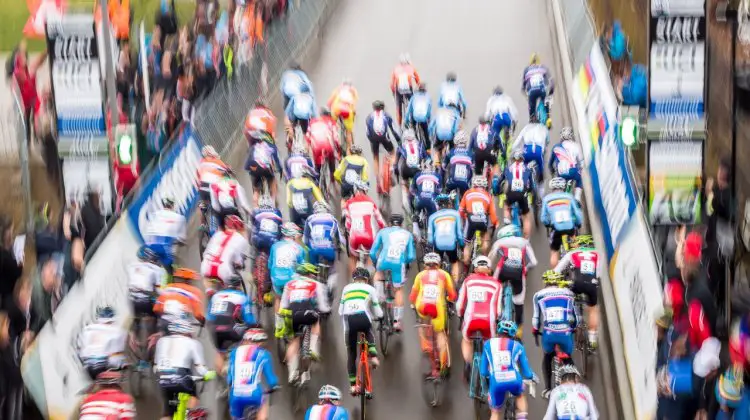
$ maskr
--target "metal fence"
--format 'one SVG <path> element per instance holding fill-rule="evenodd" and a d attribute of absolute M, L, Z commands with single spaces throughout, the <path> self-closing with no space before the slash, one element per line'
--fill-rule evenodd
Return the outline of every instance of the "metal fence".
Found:
<path fill-rule="evenodd" d="M 21 104 L 17 84 L 13 78 L 9 78 L 7 83 L 0 83 L 6 87 L 8 91 L 2 94 L 9 96 L 8 101 L 0 100 L 0 163 L 5 164 L 11 163 L 16 164 L 19 160 L 19 138 L 24 136 L 25 131 Z"/>
<path fill-rule="evenodd" d="M 569 42 L 571 56 L 574 72 L 581 67 L 585 62 L 589 54 L 594 43 L 599 41 L 594 21 L 589 8 L 587 0 L 564 0 L 559 2 L 565 24 L 565 28 L 566 36 Z"/>

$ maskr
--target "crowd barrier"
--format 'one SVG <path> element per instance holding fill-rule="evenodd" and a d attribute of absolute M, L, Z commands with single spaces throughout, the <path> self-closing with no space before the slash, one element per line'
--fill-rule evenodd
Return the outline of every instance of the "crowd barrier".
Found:
<path fill-rule="evenodd" d="M 618 389 L 620 409 L 618 418 L 652 419 L 656 416 L 657 400 L 655 372 L 657 341 L 655 319 L 662 311 L 662 294 L 660 276 L 635 178 L 628 163 L 628 152 L 618 137 L 619 106 L 610 77 L 610 73 L 595 32 L 582 45 L 581 36 L 572 36 L 569 25 L 581 22 L 572 22 L 567 18 L 581 15 L 580 9 L 587 7 L 585 0 L 555 0 L 553 5 L 559 32 L 558 39 L 567 59 L 561 60 L 564 71 L 563 81 L 567 88 L 571 116 L 584 156 L 584 186 L 589 223 L 600 252 L 606 254 L 607 270 L 601 281 L 601 286 L 611 348 L 610 357 L 613 370 L 620 378 L 613 378 L 613 382 L 623 381 L 627 389 Z M 588 48 L 588 53 L 582 61 L 580 52 L 581 48 Z"/>
<path fill-rule="evenodd" d="M 128 297 L 127 265 L 135 259 L 150 214 L 161 205 L 161 198 L 167 195 L 175 199 L 176 207 L 189 218 L 195 209 L 197 194 L 195 179 L 202 145 L 211 144 L 226 155 L 241 137 L 236 135 L 246 112 L 257 97 L 275 94 L 281 74 L 291 60 L 301 59 L 312 38 L 331 15 L 338 0 L 296 0 L 296 4 L 285 18 L 271 26 L 266 35 L 266 43 L 256 48 L 257 54 L 248 67 L 239 69 L 235 79 L 217 87 L 196 113 L 194 128 L 186 126 L 141 177 L 138 189 L 126 200 L 127 207 L 102 239 L 95 253 L 90 256 L 82 279 L 71 289 L 51 320 L 44 327 L 22 361 L 22 371 L 25 385 L 41 412 L 49 419 L 58 420 L 77 418 L 77 409 L 83 396 L 79 394 L 91 384 L 78 356 L 78 341 L 83 328 L 94 320 L 96 309 L 102 305 L 113 305 L 117 314 L 117 325 L 128 329 L 133 319 Z"/>

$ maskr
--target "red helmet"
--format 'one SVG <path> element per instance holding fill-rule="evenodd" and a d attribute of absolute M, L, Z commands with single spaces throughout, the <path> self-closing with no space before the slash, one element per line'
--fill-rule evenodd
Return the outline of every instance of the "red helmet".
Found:
<path fill-rule="evenodd" d="M 688 262 L 695 262 L 700 261 L 702 252 L 703 243 L 703 239 L 699 233 L 695 232 L 692 232 L 687 235 L 685 239 L 683 251 L 683 255 L 684 259 Z"/>
<path fill-rule="evenodd" d="M 225 218 L 225 224 L 226 228 L 236 230 L 240 230 L 244 228 L 244 224 L 242 220 L 238 216 L 234 215 L 230 215 Z"/>

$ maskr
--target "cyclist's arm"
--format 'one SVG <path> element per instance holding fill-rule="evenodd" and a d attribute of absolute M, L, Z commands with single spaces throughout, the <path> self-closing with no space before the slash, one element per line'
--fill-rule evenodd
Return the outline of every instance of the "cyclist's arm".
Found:
<path fill-rule="evenodd" d="M 421 85 L 421 78 L 419 74 L 415 68 L 412 68 L 413 74 L 414 84 L 418 86 L 420 83 Z"/>
<path fill-rule="evenodd" d="M 598 410 L 597 410 L 593 396 L 589 388 L 584 385 L 584 392 L 587 403 L 588 403 L 589 415 L 588 420 L 598 420 L 599 416 Z"/>
<path fill-rule="evenodd" d="M 338 313 L 342 318 L 344 315 L 344 297 L 347 291 L 345 286 L 343 290 L 342 288 L 340 303 L 339 304 Z"/>
<path fill-rule="evenodd" d="M 391 78 L 390 88 L 393 94 L 397 93 L 396 92 L 397 80 L 397 73 L 395 69 L 392 71 Z"/>
<path fill-rule="evenodd" d="M 496 209 L 495 210 L 495 205 L 494 201 L 491 196 L 488 192 L 489 201 L 488 208 L 489 206 L 489 211 L 490 221 L 492 224 L 492 226 L 497 227 L 499 224 L 499 222 Z"/>
<path fill-rule="evenodd" d="M 457 301 L 457 293 L 455 287 L 454 282 L 450 274 L 444 271 L 446 287 L 446 297 L 448 301 L 453 302 Z"/>
<path fill-rule="evenodd" d="M 483 377 L 488 377 L 490 374 L 490 367 L 492 363 L 492 354 L 489 340 L 483 344 L 482 354 L 480 364 L 480 375 Z"/>
<path fill-rule="evenodd" d="M 249 326 L 257 324 L 257 321 L 254 315 L 253 310 L 253 303 L 251 299 L 247 299 L 243 307 L 243 312 L 242 316 L 244 324 Z"/>
<path fill-rule="evenodd" d="M 280 298 L 279 313 L 281 313 L 283 309 L 288 309 L 289 305 L 289 288 L 285 286 L 283 290 L 281 300 Z"/>
<path fill-rule="evenodd" d="M 496 257 L 501 245 L 501 240 L 496 240 L 498 241 L 495 241 L 490 250 L 488 254 L 488 258 L 492 260 Z"/>
<path fill-rule="evenodd" d="M 306 221 L 304 226 L 303 233 L 303 241 L 308 247 L 310 243 L 311 225 L 309 221 Z"/>
<path fill-rule="evenodd" d="M 216 295 L 213 295 L 208 301 L 208 305 L 206 306 L 210 309 L 207 311 L 206 317 L 206 321 L 210 322 L 214 322 L 215 321 L 215 317 L 213 313 L 211 312 L 210 308 L 212 307 L 214 303 L 214 299 L 217 299 Z"/>
<path fill-rule="evenodd" d="M 573 317 L 573 322 L 570 323 L 572 328 L 576 328 L 578 324 L 581 315 L 580 315 L 578 311 L 578 307 L 575 303 L 575 297 L 571 296 L 568 300 L 568 306 L 567 310 L 569 314 Z"/>
<path fill-rule="evenodd" d="M 263 349 L 260 356 L 262 367 L 262 372 L 266 382 L 269 388 L 273 389 L 279 386 L 279 382 L 278 378 L 274 372 L 272 359 L 269 352 Z"/>
<path fill-rule="evenodd" d="M 238 183 L 237 184 L 237 198 L 239 202 L 239 204 L 245 212 L 246 215 L 251 213 L 250 212 L 252 211 L 249 203 L 246 196 L 244 188 Z"/>
<path fill-rule="evenodd" d="M 363 164 L 361 177 L 361 181 L 366 182 L 370 181 L 369 180 L 369 174 L 368 176 L 369 169 L 369 165 L 367 161 L 363 157 Z"/>
<path fill-rule="evenodd" d="M 320 313 L 327 314 L 331 312 L 331 306 L 328 300 L 327 293 L 323 284 L 316 281 L 316 286 L 315 290 L 316 294 L 316 300 L 318 308 L 317 308 Z"/>
<path fill-rule="evenodd" d="M 389 115 L 387 116 L 388 120 L 388 127 L 394 138 L 397 142 L 397 144 L 401 144 L 401 135 L 397 127 L 396 126 L 395 120 Z"/>
<path fill-rule="evenodd" d="M 374 214 L 378 227 L 379 230 L 384 228 L 386 225 L 385 221 L 380 210 L 376 207 L 374 209 Z"/>
<path fill-rule="evenodd" d="M 316 201 L 321 202 L 325 202 L 325 200 L 320 189 L 319 188 L 315 183 L 311 181 L 313 197 L 314 197 Z"/>
<path fill-rule="evenodd" d="M 412 263 L 416 258 L 416 250 L 415 243 L 413 235 L 408 236 L 407 251 L 404 263 L 408 264 Z"/>
<path fill-rule="evenodd" d="M 193 338 L 190 342 L 190 347 L 191 359 L 193 362 L 193 366 L 195 370 L 200 376 L 204 376 L 208 371 L 206 364 L 202 346 L 200 342 Z"/>
<path fill-rule="evenodd" d="M 404 116 L 404 121 L 409 121 L 412 119 L 413 109 L 413 100 L 414 102 L 413 95 L 409 100 L 407 107 L 406 112 Z"/>
<path fill-rule="evenodd" d="M 528 241 L 527 240 L 526 248 L 526 252 L 527 262 L 526 266 L 527 268 L 531 268 L 535 267 L 538 263 L 536 256 L 530 242 Z"/>
<path fill-rule="evenodd" d="M 341 183 L 341 179 L 342 175 L 346 168 L 347 162 L 345 158 L 341 160 L 341 161 L 336 169 L 334 173 L 334 179 L 340 183 Z"/>
<path fill-rule="evenodd" d="M 429 245 L 433 245 L 434 247 L 434 237 L 433 239 L 435 229 L 434 224 L 434 219 L 431 215 L 430 217 L 427 224 L 427 241 Z"/>
<path fill-rule="evenodd" d="M 596 272 L 596 279 L 599 280 L 602 278 L 602 265 L 599 260 L 599 253 L 596 251 L 591 251 L 593 252 L 597 255 Z"/>
<path fill-rule="evenodd" d="M 466 308 L 467 298 L 467 289 L 466 282 L 465 280 L 459 291 L 457 300 L 456 301 L 456 310 L 459 317 L 463 317 Z"/>
<path fill-rule="evenodd" d="M 509 109 L 512 122 L 513 123 L 517 122 L 518 111 L 516 106 L 513 100 L 509 95 L 505 95 L 507 98 L 507 102 Z"/>
<path fill-rule="evenodd" d="M 467 216 L 467 193 L 464 193 L 459 203 L 459 214 L 461 218 L 466 218 Z"/>
<path fill-rule="evenodd" d="M 548 202 L 547 198 L 545 197 L 542 202 L 542 208 L 540 216 L 540 219 L 543 225 L 550 227 L 551 221 L 550 222 L 551 213 L 549 209 L 547 204 Z"/>
<path fill-rule="evenodd" d="M 467 103 L 465 99 L 464 93 L 462 87 L 459 86 L 458 89 L 459 96 L 459 100 L 462 110 L 465 112 L 467 108 Z"/>
<path fill-rule="evenodd" d="M 226 381 L 229 388 L 231 389 L 233 385 L 234 373 L 234 364 L 235 366 L 234 360 L 235 362 L 236 349 L 232 349 L 228 359 L 228 369 L 226 377 Z"/>
<path fill-rule="evenodd" d="M 421 292 L 421 282 L 422 272 L 418 273 L 414 280 L 414 282 L 411 291 L 409 295 L 409 299 L 412 304 L 416 303 L 417 298 Z"/>
<path fill-rule="evenodd" d="M 292 113 L 295 101 L 295 97 L 292 97 L 288 103 L 287 106 L 284 111 L 285 115 L 290 119 L 292 118 Z"/>
<path fill-rule="evenodd" d="M 583 222 L 583 214 L 581 209 L 576 200 L 574 198 L 571 203 L 572 208 L 576 219 L 576 227 L 579 228 L 582 226 Z"/>
<path fill-rule="evenodd" d="M 530 366 L 524 345 L 518 346 L 520 355 L 518 360 L 520 369 L 522 375 L 525 379 L 530 380 L 536 376 Z"/>
<path fill-rule="evenodd" d="M 457 221 L 455 225 L 456 231 L 455 233 L 458 239 L 459 244 L 462 248 L 465 244 L 465 239 L 463 233 L 463 229 L 462 222 L 460 218 L 461 217 L 456 217 Z"/>
<path fill-rule="evenodd" d="M 384 317 L 384 313 L 380 303 L 379 297 L 377 292 L 374 287 L 370 286 L 371 290 L 370 294 L 370 302 L 373 310 L 373 314 L 375 318 L 380 319 Z"/>
<path fill-rule="evenodd" d="M 572 257 L 573 253 L 572 252 L 568 252 L 560 259 L 558 263 L 553 269 L 557 274 L 564 273 L 570 266 L 572 261 Z"/>
<path fill-rule="evenodd" d="M 539 300 L 539 295 L 538 297 L 539 292 L 534 294 L 532 302 L 533 302 L 532 328 L 533 332 L 536 333 L 540 330 L 540 314 L 541 310 Z"/>
<path fill-rule="evenodd" d="M 383 245 L 383 231 L 379 231 L 376 236 L 369 255 L 373 263 L 377 267 L 378 254 L 381 246 Z"/>
<path fill-rule="evenodd" d="M 315 98 L 313 85 L 307 74 L 304 72 L 300 72 L 300 78 L 302 79 L 303 83 L 305 83 L 309 89 L 309 92 L 312 97 Z"/>
<path fill-rule="evenodd" d="M 548 166 L 550 173 L 554 175 L 556 173 L 555 168 L 558 159 L 555 150 L 558 146 L 554 146 L 551 151 L 550 156 L 548 163 Z"/>
<path fill-rule="evenodd" d="M 273 155 L 274 160 L 279 173 L 281 173 L 283 168 L 282 164 L 280 160 L 278 149 L 275 145 L 272 145 Z"/>
<path fill-rule="evenodd" d="M 543 420 L 557 420 L 556 409 L 556 401 L 558 397 L 558 393 L 557 390 L 552 390 L 549 400 L 548 408 L 544 416 Z"/>

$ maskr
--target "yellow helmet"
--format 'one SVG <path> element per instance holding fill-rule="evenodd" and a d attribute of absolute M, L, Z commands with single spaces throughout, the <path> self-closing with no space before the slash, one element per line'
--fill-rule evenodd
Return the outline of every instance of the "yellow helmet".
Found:
<path fill-rule="evenodd" d="M 537 65 L 540 63 L 540 59 L 538 54 L 537 53 L 533 53 L 530 60 L 530 65 Z"/>

